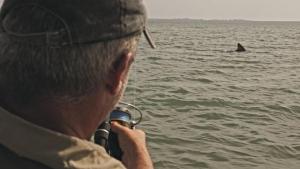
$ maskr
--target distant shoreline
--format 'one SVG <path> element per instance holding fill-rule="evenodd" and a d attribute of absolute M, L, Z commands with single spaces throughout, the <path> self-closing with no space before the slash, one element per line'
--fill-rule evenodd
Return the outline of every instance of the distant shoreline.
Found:
<path fill-rule="evenodd" d="M 277 20 L 279 21 L 271 20 L 254 20 L 238 19 L 202 19 L 186 18 L 150 18 L 150 20 L 161 20 L 178 21 L 212 21 L 216 22 L 214 21 L 223 22 L 291 22 L 296 23 L 300 22 L 300 21 L 285 21 Z"/>

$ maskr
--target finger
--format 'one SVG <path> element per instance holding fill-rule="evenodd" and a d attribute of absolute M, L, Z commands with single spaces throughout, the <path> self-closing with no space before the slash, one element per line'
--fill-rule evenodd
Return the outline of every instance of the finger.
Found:
<path fill-rule="evenodd" d="M 112 123 L 111 121 L 111 127 L 112 131 L 118 134 L 121 133 L 127 132 L 127 130 L 129 130 L 127 127 L 123 126 L 117 122 L 113 121 Z"/>

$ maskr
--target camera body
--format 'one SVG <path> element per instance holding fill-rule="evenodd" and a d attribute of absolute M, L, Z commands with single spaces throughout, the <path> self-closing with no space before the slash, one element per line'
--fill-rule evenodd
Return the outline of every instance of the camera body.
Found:
<path fill-rule="evenodd" d="M 106 150 L 108 154 L 117 159 L 120 160 L 122 159 L 122 155 L 123 153 L 119 145 L 118 138 L 117 134 L 111 131 L 111 129 L 110 125 L 112 121 L 118 122 L 120 124 L 131 129 L 135 128 L 133 127 L 137 124 L 132 118 L 132 116 L 130 112 L 127 108 L 121 107 L 116 107 L 110 114 L 108 118 L 100 125 L 94 135 L 94 142 L 99 145 L 103 146 Z"/>

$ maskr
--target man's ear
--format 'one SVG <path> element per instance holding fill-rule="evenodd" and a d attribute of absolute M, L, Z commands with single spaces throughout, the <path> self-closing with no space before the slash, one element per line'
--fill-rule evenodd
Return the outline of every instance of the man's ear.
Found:
<path fill-rule="evenodd" d="M 119 92 L 122 88 L 123 84 L 127 79 L 127 75 L 129 71 L 131 65 L 134 59 L 133 57 L 134 57 L 132 53 L 130 52 L 126 52 L 120 56 L 113 64 L 112 68 L 109 74 L 109 77 L 107 77 L 106 86 L 109 91 L 112 95 L 114 95 Z"/>

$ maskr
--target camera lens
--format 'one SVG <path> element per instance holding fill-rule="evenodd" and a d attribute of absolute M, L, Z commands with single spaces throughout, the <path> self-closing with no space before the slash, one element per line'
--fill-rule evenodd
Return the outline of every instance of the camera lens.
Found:
<path fill-rule="evenodd" d="M 110 120 L 112 121 L 116 121 L 122 125 L 127 127 L 132 128 L 131 123 L 131 116 L 127 109 L 116 108 L 112 113 L 111 111 Z"/>

